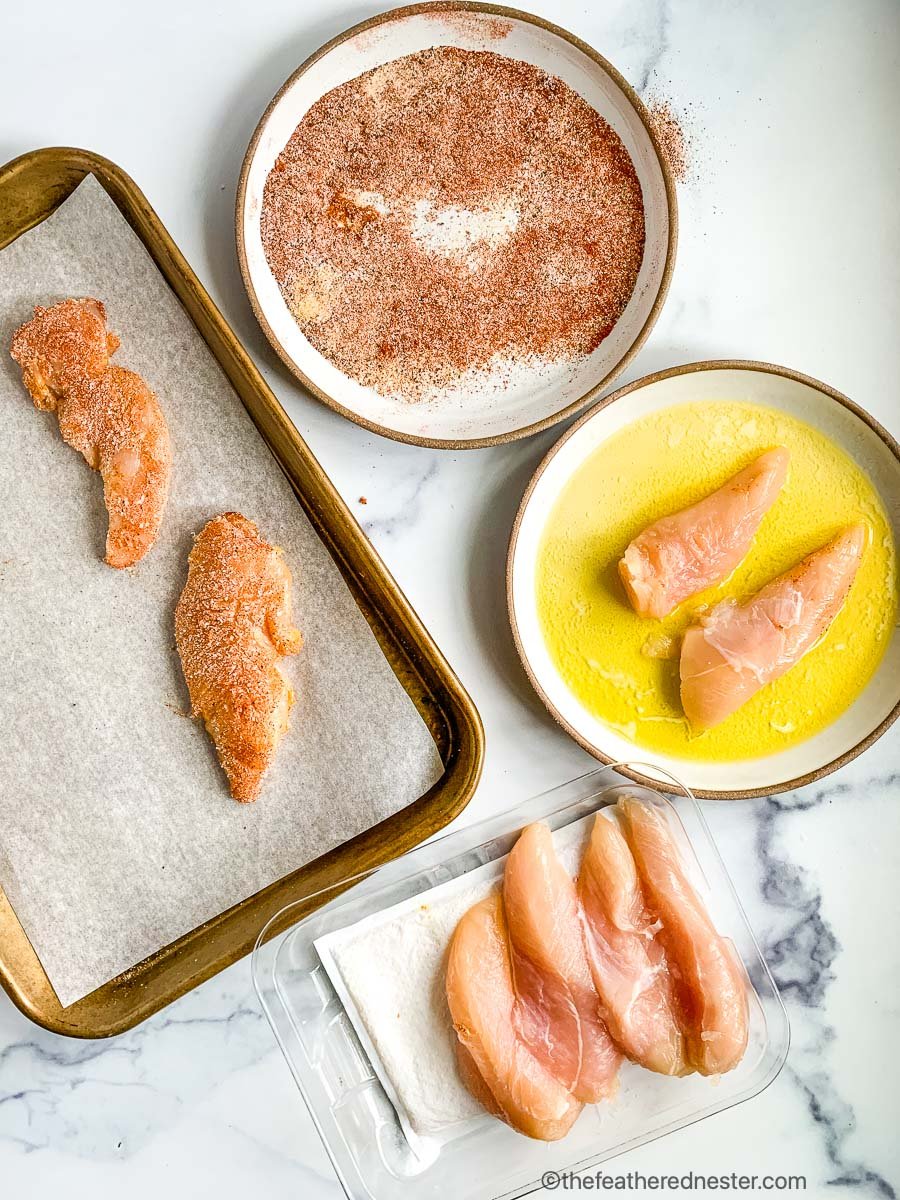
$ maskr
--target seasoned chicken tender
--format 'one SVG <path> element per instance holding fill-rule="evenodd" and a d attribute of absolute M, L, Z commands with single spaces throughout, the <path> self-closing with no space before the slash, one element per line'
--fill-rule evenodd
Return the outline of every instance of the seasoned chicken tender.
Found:
<path fill-rule="evenodd" d="M 293 624 L 291 609 L 291 573 L 279 550 L 265 541 L 252 521 L 231 511 L 210 521 L 196 538 L 189 559 L 188 579 L 175 611 L 176 642 L 189 692 L 193 715 L 202 717 L 213 741 L 235 800 L 246 802 L 257 799 L 263 777 L 286 730 L 294 698 L 292 689 L 277 665 L 278 657 L 297 653 L 303 641 Z"/>
<path fill-rule="evenodd" d="M 171 453 L 167 423 L 157 400 L 142 378 L 129 370 L 109 364 L 109 357 L 119 345 L 118 339 L 106 331 L 104 306 L 98 300 L 67 300 L 49 309 L 36 308 L 34 318 L 15 333 L 10 351 L 23 370 L 23 379 L 37 408 L 56 411 L 63 440 L 81 453 L 89 465 L 101 473 L 109 522 L 106 545 L 106 562 L 117 569 L 132 566 L 145 555 L 158 534 L 168 493 L 171 470 Z"/>
<path fill-rule="evenodd" d="M 24 383 L 38 409 L 55 410 L 59 399 L 72 384 L 88 378 L 99 378 L 107 368 L 110 357 L 120 345 L 119 338 L 107 332 L 105 306 L 95 298 L 66 300 L 49 308 L 35 307 L 33 319 L 19 328 L 13 336 L 10 353 L 22 370 Z"/>
<path fill-rule="evenodd" d="M 138 563 L 156 539 L 168 494 L 171 465 L 171 454 L 167 424 L 156 399 L 141 377 L 119 366 L 110 366 L 97 379 L 85 379 L 71 386 L 57 402 L 57 414 L 63 439 L 82 454 L 89 466 L 101 472 L 109 521 L 106 545 L 106 563 L 119 569 Z"/>

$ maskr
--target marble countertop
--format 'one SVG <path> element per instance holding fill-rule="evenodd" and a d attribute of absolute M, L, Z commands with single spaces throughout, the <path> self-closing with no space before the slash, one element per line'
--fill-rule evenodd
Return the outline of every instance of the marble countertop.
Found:
<path fill-rule="evenodd" d="M 317 45 L 380 7 L 337 0 L 195 3 L 158 0 L 148 10 L 110 0 L 45 1 L 6 7 L 0 95 L 0 162 L 41 144 L 81 144 L 111 157 L 133 175 L 256 360 L 474 697 L 485 722 L 488 750 L 483 782 L 462 820 L 474 820 L 590 769 L 594 763 L 552 723 L 528 687 L 508 633 L 503 583 L 505 547 L 514 511 L 533 468 L 561 430 L 508 446 L 459 454 L 407 447 L 369 435 L 304 396 L 264 343 L 240 284 L 233 243 L 233 200 L 238 168 L 258 116 L 282 81 Z M 830 382 L 898 432 L 900 357 L 900 9 L 894 0 L 764 0 L 740 5 L 676 0 L 531 0 L 531 7 L 576 32 L 608 56 L 645 95 L 668 99 L 682 116 L 691 144 L 691 175 L 679 188 L 681 235 L 671 295 L 652 336 L 622 381 L 677 363 L 716 357 L 758 358 L 785 364 Z M 900 840 L 900 731 L 900 725 L 860 759 L 813 787 L 768 800 L 704 806 L 789 1010 L 794 1038 L 786 1068 L 764 1095 L 616 1160 L 615 1171 L 805 1174 L 808 1195 L 893 1197 L 900 1180 L 900 1148 L 895 1123 L 900 1024 L 895 863 Z M 128 1034 L 98 1044 L 56 1038 L 27 1022 L 0 991 L 0 1194 L 21 1197 L 180 1197 L 302 1194 L 320 1200 L 342 1194 L 254 995 L 245 960 Z"/>

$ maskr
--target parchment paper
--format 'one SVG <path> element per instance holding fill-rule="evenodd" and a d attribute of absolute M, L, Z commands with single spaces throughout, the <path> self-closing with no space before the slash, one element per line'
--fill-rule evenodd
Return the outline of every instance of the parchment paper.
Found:
<path fill-rule="evenodd" d="M 443 768 L 427 728 L 394 675 L 348 589 L 228 382 L 142 246 L 98 183 L 90 176 L 53 216 L 0 252 L 0 680 L 0 881 L 64 1006 L 69 1004 L 213 916 L 412 802 L 438 778 Z M 192 537 L 209 518 L 236 509 L 257 522 L 265 538 L 281 546 L 294 575 L 294 617 L 306 640 L 300 655 L 282 661 L 297 694 L 290 727 L 256 805 L 235 804 L 201 723 L 187 718 L 187 693 L 174 645 L 173 608 L 183 585 Z M 55 415 L 36 411 L 7 352 L 13 330 L 30 317 L 33 306 L 85 294 L 101 299 L 122 345 L 114 361 L 140 372 L 160 399 L 170 427 L 174 461 L 171 495 L 158 542 L 134 570 L 116 571 L 102 563 L 107 523 L 100 477 L 60 438 Z"/>

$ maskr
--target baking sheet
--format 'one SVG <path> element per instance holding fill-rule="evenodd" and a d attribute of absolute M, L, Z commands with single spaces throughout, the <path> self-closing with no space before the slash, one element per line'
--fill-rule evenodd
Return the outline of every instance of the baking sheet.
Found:
<path fill-rule="evenodd" d="M 161 400 L 172 435 L 174 470 L 166 517 L 157 544 L 135 570 L 116 572 L 102 563 L 106 526 L 100 479 L 59 436 L 55 415 L 36 412 L 6 351 L 0 349 L 0 614 L 4 635 L 0 659 L 0 715 L 6 735 L 0 745 L 0 881 L 64 1006 L 230 906 L 416 800 L 444 770 L 427 728 L 387 662 L 343 580 L 225 377 L 141 244 L 98 183 L 89 176 L 53 216 L 0 252 L 0 348 L 37 303 L 47 304 L 70 295 L 97 295 L 107 306 L 110 327 L 123 341 L 115 361 L 142 373 Z M 289 731 L 256 805 L 234 804 L 202 725 L 187 718 L 187 695 L 174 647 L 173 608 L 184 582 L 191 538 L 209 518 L 229 509 L 240 509 L 283 549 L 294 574 L 294 612 L 306 642 L 301 654 L 283 663 L 298 695 Z"/>

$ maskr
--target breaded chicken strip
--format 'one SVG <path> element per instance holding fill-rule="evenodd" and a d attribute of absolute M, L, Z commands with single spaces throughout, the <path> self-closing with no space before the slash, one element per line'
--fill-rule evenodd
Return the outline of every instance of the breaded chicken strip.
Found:
<path fill-rule="evenodd" d="M 91 467 L 101 472 L 109 521 L 105 562 L 116 568 L 129 567 L 141 559 L 157 537 L 167 497 L 172 463 L 167 423 L 155 397 L 139 375 L 108 363 L 120 342 L 106 331 L 104 306 L 97 300 L 66 300 L 50 309 L 36 308 L 34 317 L 13 336 L 11 354 L 23 370 L 23 380 L 38 408 L 56 411 L 62 436 L 68 444 L 80 452 Z"/>
<path fill-rule="evenodd" d="M 263 539 L 254 523 L 237 513 L 229 512 L 210 521 L 196 538 L 189 559 L 188 578 L 175 612 L 176 642 L 190 696 L 193 716 L 201 716 L 215 745 L 235 800 L 245 802 L 257 799 L 263 776 L 287 727 L 294 693 L 276 664 L 279 656 L 296 654 L 303 641 L 293 624 L 291 610 L 291 573 L 280 552 Z"/>
<path fill-rule="evenodd" d="M 103 374 L 120 343 L 115 335 L 107 332 L 105 306 L 99 301 L 91 298 L 68 299 L 49 308 L 35 306 L 33 319 L 19 328 L 12 338 L 11 355 L 23 370 L 23 381 L 38 409 L 56 411 L 58 401 L 72 384 L 88 378 L 98 378 Z"/>

